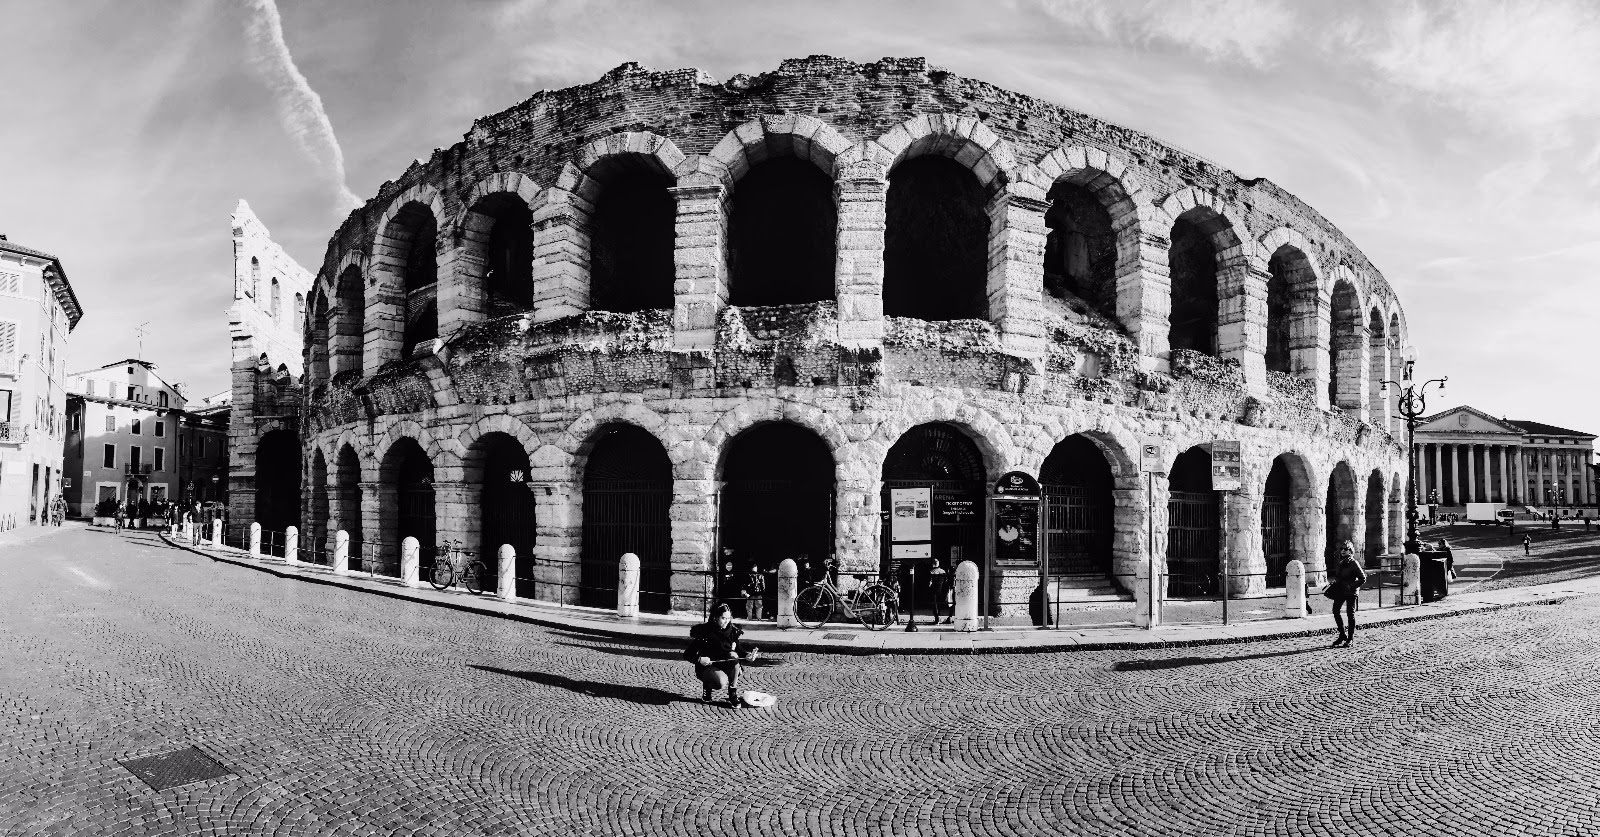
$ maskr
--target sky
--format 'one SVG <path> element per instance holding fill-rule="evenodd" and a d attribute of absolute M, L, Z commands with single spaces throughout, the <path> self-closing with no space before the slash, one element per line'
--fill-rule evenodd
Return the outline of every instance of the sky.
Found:
<path fill-rule="evenodd" d="M 460 140 L 474 118 L 510 107 L 538 90 L 582 84 L 629 60 L 656 69 L 699 67 L 718 79 L 775 69 L 783 58 L 823 53 L 860 61 L 924 55 L 930 63 L 1143 131 L 1247 177 L 1266 177 L 1296 194 L 1341 228 L 1386 276 L 1405 308 L 1421 376 L 1450 376 L 1446 392 L 1429 396 L 1429 412 L 1467 403 L 1488 413 L 1600 433 L 1600 86 L 1600 3 L 1475 0 L 1311 3 L 1294 0 L 985 0 L 981 2 L 675 2 L 322 0 L 7 0 L 2 16 L 13 36 L 0 54 L 6 114 L 0 125 L 0 234 L 59 257 L 87 313 L 70 339 L 69 370 L 91 368 L 136 354 L 135 326 L 149 322 L 142 356 L 198 396 L 226 390 L 232 277 L 230 212 L 243 197 L 293 257 L 312 271 L 347 211 L 417 159 Z"/>

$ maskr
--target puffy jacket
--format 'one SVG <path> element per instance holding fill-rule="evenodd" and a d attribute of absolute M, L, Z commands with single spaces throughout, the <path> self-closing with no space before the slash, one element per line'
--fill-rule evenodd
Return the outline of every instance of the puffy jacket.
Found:
<path fill-rule="evenodd" d="M 738 641 L 744 632 L 740 627 L 730 622 L 725 629 L 714 623 L 708 622 L 698 624 L 691 628 L 689 645 L 684 652 L 684 657 L 687 661 L 696 662 L 702 656 L 714 661 L 733 659 L 743 656 L 736 651 Z"/>
<path fill-rule="evenodd" d="M 1330 585 L 1340 598 L 1355 596 L 1359 590 L 1367 582 L 1367 575 L 1357 562 L 1353 559 L 1339 560 L 1330 573 Z"/>

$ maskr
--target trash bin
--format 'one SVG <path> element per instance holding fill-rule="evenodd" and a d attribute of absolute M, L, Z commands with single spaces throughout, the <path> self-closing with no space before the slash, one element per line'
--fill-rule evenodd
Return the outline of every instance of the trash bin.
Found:
<path fill-rule="evenodd" d="M 1447 553 L 1432 551 L 1419 553 L 1420 565 L 1420 584 L 1422 601 L 1429 602 L 1448 596 L 1448 563 L 1451 556 Z"/>

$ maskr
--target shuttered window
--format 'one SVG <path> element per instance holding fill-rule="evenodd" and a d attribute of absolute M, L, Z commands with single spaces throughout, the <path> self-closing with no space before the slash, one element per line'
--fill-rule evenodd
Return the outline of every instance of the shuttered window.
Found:
<path fill-rule="evenodd" d="M 0 373 L 14 373 L 17 359 L 17 335 L 18 327 L 16 322 L 0 320 Z"/>
<path fill-rule="evenodd" d="M 20 274 L 13 272 L 0 271 L 0 293 L 15 295 L 21 295 L 21 278 Z"/>

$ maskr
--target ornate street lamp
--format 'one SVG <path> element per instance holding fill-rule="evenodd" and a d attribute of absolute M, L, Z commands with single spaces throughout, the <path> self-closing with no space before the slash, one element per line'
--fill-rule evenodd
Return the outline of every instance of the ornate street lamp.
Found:
<path fill-rule="evenodd" d="M 1440 393 L 1444 391 L 1448 376 L 1429 380 L 1419 385 L 1413 384 L 1416 349 L 1409 345 L 1403 349 L 1402 382 L 1382 381 L 1384 392 L 1391 384 L 1400 390 L 1398 410 L 1406 422 L 1408 437 L 1407 460 L 1411 490 L 1407 492 L 1407 530 L 1404 549 L 1407 554 L 1418 553 L 1420 541 L 1417 529 L 1417 491 L 1418 481 L 1415 430 L 1419 418 L 1426 413 L 1425 391 L 1429 385 L 1438 383 Z"/>

